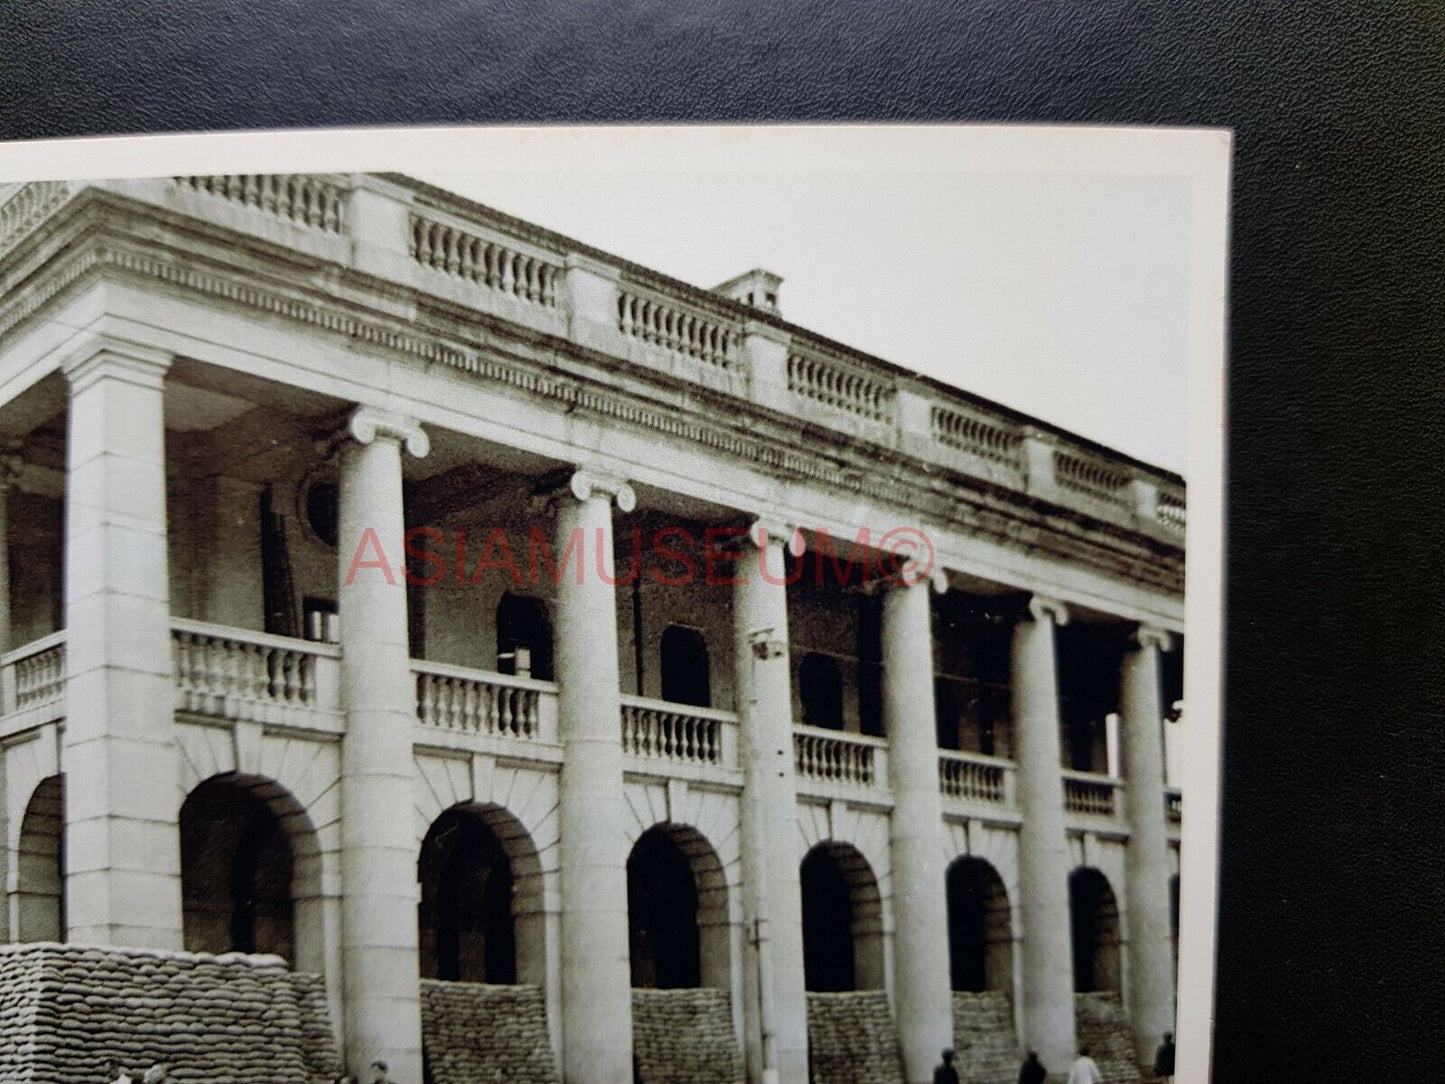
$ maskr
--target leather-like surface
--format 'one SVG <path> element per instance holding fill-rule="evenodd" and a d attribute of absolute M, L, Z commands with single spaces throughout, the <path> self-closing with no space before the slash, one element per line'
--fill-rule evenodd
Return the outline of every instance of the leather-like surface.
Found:
<path fill-rule="evenodd" d="M 1234 3 L 1008 0 L 902 3 L 741 0 L 711 5 L 675 0 L 311 4 L 261 0 L 185 4 L 9 0 L 0 6 L 0 134 L 8 138 L 215 128 L 433 122 L 850 119 L 1208 124 L 1236 128 L 1235 252 L 1232 273 L 1229 649 L 1216 1081 L 1434 1079 L 1444 1056 L 1441 967 L 1444 722 L 1439 656 L 1445 620 L 1440 551 L 1442 361 L 1445 357 L 1442 18 L 1438 4 L 1286 0 Z"/>

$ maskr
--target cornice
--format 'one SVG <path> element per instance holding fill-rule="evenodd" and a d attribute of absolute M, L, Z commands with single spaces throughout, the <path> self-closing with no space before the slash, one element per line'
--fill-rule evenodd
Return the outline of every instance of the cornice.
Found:
<path fill-rule="evenodd" d="M 28 277 L 11 303 L 0 306 L 0 340 L 83 280 L 113 272 L 161 282 L 179 289 L 325 331 L 405 357 L 466 372 L 485 381 L 553 402 L 569 411 L 581 411 L 709 448 L 781 477 L 805 480 L 850 494 L 886 494 L 911 516 L 1031 552 L 1043 552 L 1178 595 L 1183 590 L 1183 556 L 1126 552 L 1118 547 L 1163 549 L 1163 545 L 1116 526 L 1022 500 L 1006 510 L 985 503 L 997 487 L 880 446 L 867 446 L 868 462 L 847 457 L 848 441 L 838 440 L 839 456 L 783 446 L 784 432 L 761 437 L 687 413 L 683 409 L 547 369 L 536 360 L 506 354 L 503 343 L 477 338 L 476 331 L 485 327 L 520 344 L 530 341 L 587 362 L 592 354 L 573 342 L 530 329 L 513 329 L 502 320 L 469 313 L 471 327 L 410 329 L 392 316 L 361 310 L 357 302 L 316 295 L 314 284 L 288 284 L 289 294 L 249 270 L 152 250 L 129 238 L 100 233 L 87 244 L 71 244 L 68 254 Z M 356 291 L 370 286 L 369 278 L 349 269 L 337 269 Z M 692 403 L 723 403 L 724 396 L 687 388 Z M 437 318 L 443 309 L 427 300 L 424 315 Z M 396 295 L 395 285 L 377 283 L 380 292 Z M 728 414 L 736 416 L 740 403 L 728 399 Z M 783 428 L 776 419 L 762 419 L 773 428 Z M 661 388 L 666 378 L 648 374 Z M 1082 536 L 1088 530 L 1104 539 Z M 1048 516 L 1052 523 L 1028 517 Z"/>

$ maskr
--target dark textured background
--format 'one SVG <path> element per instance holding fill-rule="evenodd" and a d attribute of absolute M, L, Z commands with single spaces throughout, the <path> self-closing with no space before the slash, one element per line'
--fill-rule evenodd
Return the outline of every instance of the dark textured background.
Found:
<path fill-rule="evenodd" d="M 186 4 L 3 0 L 0 4 L 0 136 L 8 138 L 242 127 L 489 121 L 941 120 L 1206 124 L 1237 130 L 1232 302 L 1229 646 L 1216 1082 L 1438 1080 L 1445 1057 L 1441 776 L 1445 730 L 1438 646 L 1445 637 L 1439 527 L 1445 260 L 1445 19 L 1438 5 L 1269 0 L 1254 3 L 1003 0 L 944 2 L 627 0 L 315 4 L 260 0 Z"/>

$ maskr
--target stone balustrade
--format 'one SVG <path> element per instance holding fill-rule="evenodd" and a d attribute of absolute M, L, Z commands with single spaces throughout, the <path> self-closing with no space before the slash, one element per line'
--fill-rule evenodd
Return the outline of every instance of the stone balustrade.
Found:
<path fill-rule="evenodd" d="M 1186 530 L 1186 504 L 1182 493 L 1162 491 L 1158 495 L 1156 506 L 1156 517 L 1158 521 L 1175 530 L 1182 533 Z"/>
<path fill-rule="evenodd" d="M 789 390 L 795 395 L 831 408 L 884 424 L 893 424 L 895 417 L 895 392 L 891 382 L 851 365 L 816 354 L 807 352 L 790 354 L 787 363 L 787 382 Z"/>
<path fill-rule="evenodd" d="M 882 760 L 886 752 L 886 744 L 882 739 L 806 726 L 794 726 L 794 748 L 795 770 L 799 780 L 866 788 L 886 785 L 886 773 Z"/>
<path fill-rule="evenodd" d="M 1121 786 L 1120 781 L 1111 777 L 1092 773 L 1064 770 L 1063 775 L 1065 808 L 1068 813 L 1088 816 L 1113 818 L 1121 812 L 1117 798 Z"/>
<path fill-rule="evenodd" d="M 65 634 L 63 630 L 27 644 L 0 657 L 0 672 L 4 672 L 0 685 L 4 699 L 0 704 L 0 712 L 7 714 L 60 705 L 63 699 L 65 676 Z"/>
<path fill-rule="evenodd" d="M 1011 761 L 975 753 L 947 750 L 939 750 L 939 781 L 941 794 L 944 798 L 963 802 L 1010 806 L 1014 804 L 1015 769 Z"/>
<path fill-rule="evenodd" d="M 336 646 L 177 618 L 172 620 L 172 650 L 177 711 L 248 721 L 295 721 L 297 715 L 340 712 L 337 666 L 338 650 Z"/>
<path fill-rule="evenodd" d="M 413 660 L 412 669 L 416 682 L 417 719 L 423 726 L 441 731 L 490 735 L 530 742 L 556 740 L 556 687 L 554 683 L 437 663 Z"/>
<path fill-rule="evenodd" d="M 226 175 L 174 178 L 149 182 L 94 182 L 126 195 L 178 208 L 168 195 L 184 190 L 296 226 L 297 247 L 323 259 L 347 259 L 366 274 L 518 322 L 534 333 L 569 336 L 585 348 L 615 354 L 722 394 L 756 398 L 758 404 L 861 439 L 900 449 L 951 470 L 1130 528 L 1150 525 L 1161 541 L 1178 540 L 1185 527 L 1185 495 L 1178 479 L 1055 431 L 1028 425 L 999 407 L 907 373 L 886 362 L 828 341 L 743 302 L 648 274 L 569 239 L 400 177 L 371 178 L 358 187 L 342 176 Z M 0 199 L 0 254 L 6 233 L 28 230 L 86 186 L 14 185 Z M 345 257 L 322 241 L 355 238 Z M 778 353 L 774 361 L 769 349 L 751 349 L 752 340 L 769 336 Z"/>
<path fill-rule="evenodd" d="M 1129 491 L 1130 473 L 1101 459 L 1057 448 L 1054 454 L 1054 471 L 1056 484 L 1062 489 L 1072 491 L 1101 502 L 1127 509 L 1131 499 Z"/>
<path fill-rule="evenodd" d="M 41 181 L 0 187 L 0 254 L 16 243 L 34 226 L 66 200 L 72 187 L 65 181 Z"/>
<path fill-rule="evenodd" d="M 557 308 L 562 269 L 559 265 L 422 215 L 411 214 L 409 254 L 419 265 L 453 276 L 469 280 L 482 287 L 548 308 Z"/>
<path fill-rule="evenodd" d="M 734 713 L 677 704 L 623 694 L 621 698 L 622 747 L 626 754 L 680 764 L 707 765 L 732 768 L 736 766 L 736 737 L 737 718 Z"/>
<path fill-rule="evenodd" d="M 939 444 L 991 463 L 999 464 L 1012 472 L 1020 472 L 1024 469 L 1023 437 L 1016 427 L 983 417 L 977 413 L 954 406 L 935 404 L 931 411 L 931 428 L 933 439 Z"/>
<path fill-rule="evenodd" d="M 621 334 L 724 370 L 735 369 L 739 363 L 740 327 L 720 317 L 698 311 L 683 301 L 668 299 L 640 286 L 627 285 L 619 289 L 617 303 L 617 327 Z"/>
<path fill-rule="evenodd" d="M 308 175 L 262 175 L 179 176 L 173 179 L 178 185 L 252 208 L 298 225 L 340 235 L 346 231 L 345 215 L 347 194 L 343 188 L 322 178 Z"/>

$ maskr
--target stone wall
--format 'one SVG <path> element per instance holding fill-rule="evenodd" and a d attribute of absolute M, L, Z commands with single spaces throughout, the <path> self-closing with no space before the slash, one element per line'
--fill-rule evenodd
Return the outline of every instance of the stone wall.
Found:
<path fill-rule="evenodd" d="M 1024 1057 L 1017 1040 L 1012 1001 L 1006 993 L 986 991 L 982 992 L 954 992 L 952 996 L 955 1047 L 960 1078 L 966 1084 L 1015 1084 Z"/>
<path fill-rule="evenodd" d="M 808 1035 L 811 1084 L 903 1084 L 904 1079 L 900 1048 L 886 992 L 876 990 L 839 993 L 808 993 Z"/>
<path fill-rule="evenodd" d="M 560 1078 L 548 1032 L 542 988 L 529 984 L 499 985 L 423 980 L 420 985 L 424 1056 L 429 1084 L 557 1084 Z"/>
<path fill-rule="evenodd" d="M 640 1084 L 742 1084 L 744 1072 L 735 1032 L 730 1002 L 727 992 L 709 988 L 663 990 L 634 988 L 632 995 L 634 1057 Z"/>
<path fill-rule="evenodd" d="M 1117 993 L 1076 994 L 1076 1030 L 1078 1046 L 1089 1050 L 1103 1077 L 1110 1084 L 1139 1084 L 1142 1076 L 1137 1062 L 1128 1015 Z"/>
<path fill-rule="evenodd" d="M 139 1072 L 157 1061 L 169 1065 L 175 1084 L 323 1084 L 341 1072 L 319 977 L 293 974 L 278 957 L 178 953 L 40 943 L 0 946 L 0 1079 L 10 1084 L 104 1084 L 111 1061 Z"/>

